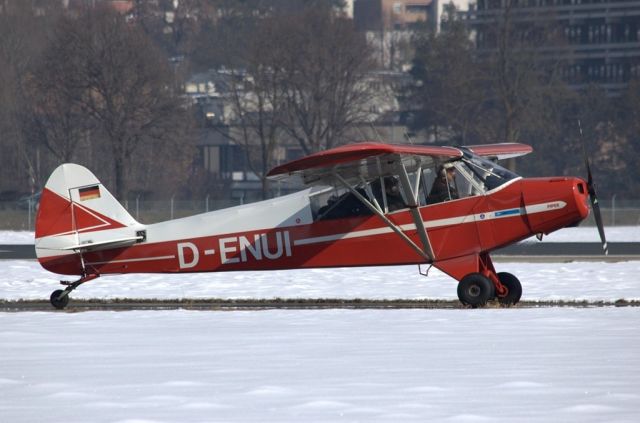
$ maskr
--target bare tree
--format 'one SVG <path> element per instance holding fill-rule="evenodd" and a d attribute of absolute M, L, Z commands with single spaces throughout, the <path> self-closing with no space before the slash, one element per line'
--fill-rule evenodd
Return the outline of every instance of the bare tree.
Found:
<path fill-rule="evenodd" d="M 428 28 L 415 34 L 416 53 L 411 73 L 415 81 L 414 85 L 409 87 L 404 94 L 406 106 L 414 112 L 413 126 L 417 129 L 429 129 L 434 140 L 438 142 L 452 138 L 463 145 L 472 142 L 477 142 L 477 130 L 483 121 L 487 95 L 488 75 L 479 71 L 477 57 L 465 23 L 458 18 L 457 11 L 453 5 L 447 5 L 443 15 L 441 32 L 437 34 Z"/>
<path fill-rule="evenodd" d="M 33 71 L 27 83 L 25 94 L 28 100 L 25 106 L 24 121 L 25 133 L 34 143 L 44 145 L 59 163 L 69 162 L 73 160 L 79 143 L 83 140 L 91 129 L 91 123 L 83 111 L 79 99 L 83 96 L 82 87 L 73 83 L 73 79 L 67 77 L 65 73 L 66 63 L 51 55 L 45 55 L 44 59 Z"/>
<path fill-rule="evenodd" d="M 32 192 L 40 185 L 42 175 L 37 147 L 29 143 L 29 139 L 25 132 L 25 113 L 28 109 L 27 88 L 30 76 L 41 52 L 45 48 L 47 33 L 59 15 L 60 9 L 59 4 L 44 4 L 38 14 L 30 2 L 13 1 L 15 2 L 4 2 L 0 16 L 0 135 L 0 148 L 3 161 L 2 171 L 7 173 L 0 179 L 11 182 L 12 188 L 22 190 L 26 184 Z"/>
<path fill-rule="evenodd" d="M 457 18 L 457 11 L 451 6 L 447 7 L 440 34 L 428 34 L 418 39 L 419 44 L 412 73 L 418 82 L 409 94 L 410 103 L 417 107 L 417 126 L 431 128 L 436 134 L 444 129 L 454 142 L 469 143 L 494 142 L 522 142 L 532 138 L 537 143 L 561 129 L 570 94 L 567 85 L 559 79 L 563 55 L 543 55 L 537 47 L 543 45 L 553 47 L 560 54 L 562 45 L 552 24 L 552 19 L 540 19 L 533 22 L 518 22 L 514 16 L 512 0 L 506 0 L 502 8 L 494 10 L 493 20 L 485 26 L 477 28 L 475 43 L 469 35 L 468 23 Z"/>
<path fill-rule="evenodd" d="M 263 198 L 267 198 L 269 191 L 269 182 L 266 176 L 268 172 L 275 164 L 277 149 L 283 147 L 281 123 L 283 119 L 286 96 L 283 85 L 284 73 L 275 59 L 280 55 L 276 51 L 281 48 L 281 40 L 277 41 L 277 29 L 270 18 L 260 24 L 256 31 L 252 34 L 247 55 L 243 61 L 246 71 L 240 74 L 236 71 L 232 71 L 231 87 L 230 94 L 234 117 L 234 123 L 238 126 L 241 136 L 232 137 L 237 144 L 242 145 L 247 154 L 248 163 L 252 171 L 261 178 Z"/>
<path fill-rule="evenodd" d="M 561 80 L 561 69 L 566 56 L 562 54 L 564 42 L 551 16 L 529 21 L 522 21 L 517 19 L 515 10 L 518 6 L 514 0 L 506 0 L 503 7 L 496 10 L 494 21 L 486 27 L 484 33 L 486 44 L 478 53 L 484 65 L 480 69 L 489 76 L 489 101 L 496 118 L 485 121 L 492 124 L 485 126 L 485 137 L 496 139 L 506 142 L 516 142 L 522 140 L 522 133 L 532 127 L 545 123 L 535 119 L 541 116 L 540 111 L 546 107 L 545 103 L 552 97 L 566 96 L 567 84 Z M 540 45 L 556 49 L 555 55 L 541 52 Z"/>
<path fill-rule="evenodd" d="M 370 54 L 364 38 L 355 32 L 350 22 L 335 16 L 327 5 L 305 7 L 290 5 L 286 1 L 275 6 L 271 13 L 267 10 L 255 20 L 247 19 L 238 9 L 228 8 L 227 22 L 219 21 L 215 29 L 216 37 L 208 48 L 209 63 L 224 64 L 228 75 L 228 98 L 232 111 L 231 120 L 217 129 L 245 150 L 249 167 L 262 180 L 263 196 L 267 197 L 270 189 L 265 175 L 281 156 L 287 140 L 299 143 L 306 153 L 333 146 L 340 141 L 347 128 L 354 123 L 365 118 L 368 113 L 364 106 L 372 96 L 365 78 Z"/>
<path fill-rule="evenodd" d="M 207 46 L 201 60 L 221 68 L 217 73 L 219 82 L 224 89 L 229 115 L 213 128 L 244 151 L 249 169 L 260 178 L 262 185 L 262 197 L 266 199 L 270 195 L 269 184 L 265 174 L 276 164 L 276 153 L 282 145 L 282 130 L 281 125 L 284 101 L 284 94 L 282 85 L 283 73 L 276 60 L 279 55 L 278 50 L 282 43 L 277 41 L 278 29 L 272 18 L 266 17 L 254 22 L 246 20 L 240 12 L 228 5 L 224 17 L 201 41 L 202 46 Z"/>
<path fill-rule="evenodd" d="M 305 9 L 301 14 L 287 15 L 280 18 L 278 24 L 279 29 L 285 36 L 279 35 L 277 41 L 284 43 L 279 50 L 281 54 L 277 61 L 284 72 L 284 90 L 287 96 L 286 117 L 283 123 L 284 128 L 291 137 L 296 140 L 306 154 L 337 145 L 345 132 L 354 123 L 365 120 L 368 113 L 366 106 L 372 95 L 371 89 L 366 82 L 366 73 L 372 66 L 371 52 L 363 35 L 356 32 L 352 22 L 334 15 L 329 8 L 316 7 Z"/>
<path fill-rule="evenodd" d="M 48 52 L 46 62 L 53 63 L 57 74 L 68 80 L 59 89 L 71 100 L 93 121 L 93 126 L 104 138 L 112 155 L 115 180 L 115 190 L 119 198 L 126 199 L 130 186 L 129 172 L 142 162 L 137 156 L 150 154 L 148 149 L 161 150 L 159 144 L 183 141 L 184 129 L 187 122 L 186 108 L 182 101 L 173 91 L 172 75 L 165 58 L 153 45 L 145 33 L 135 26 L 128 24 L 122 16 L 106 8 L 99 7 L 86 9 L 79 18 L 65 18 L 59 27 Z M 190 150 L 188 141 L 185 150 Z"/>
<path fill-rule="evenodd" d="M 626 141 L 622 147 L 623 149 L 622 153 L 617 157 L 616 164 L 621 165 L 613 170 L 610 175 L 614 177 L 609 185 L 610 189 L 610 194 L 620 193 L 624 193 L 627 198 L 637 198 L 640 194 L 640 168 L 636 165 L 640 159 L 640 78 L 630 80 L 626 90 L 623 94 L 621 102 L 616 102 L 619 106 L 616 115 L 621 122 L 618 123 L 620 130 Z"/>
<path fill-rule="evenodd" d="M 135 17 L 135 22 L 170 56 L 189 56 L 193 50 L 193 44 L 198 35 L 201 24 L 215 15 L 215 1 L 201 0 L 182 0 L 178 1 L 164 0 L 152 2 L 144 0 L 135 0 L 132 13 Z"/>

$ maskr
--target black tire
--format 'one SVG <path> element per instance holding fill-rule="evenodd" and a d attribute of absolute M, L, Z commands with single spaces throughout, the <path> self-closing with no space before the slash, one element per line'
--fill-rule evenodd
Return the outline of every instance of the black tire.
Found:
<path fill-rule="evenodd" d="M 492 282 L 486 277 L 479 273 L 471 273 L 460 280 L 457 290 L 459 300 L 465 305 L 469 305 L 475 308 L 483 306 L 491 299 L 495 297 L 495 288 Z"/>
<path fill-rule="evenodd" d="M 501 272 L 496 275 L 502 284 L 508 291 L 506 295 L 502 297 L 498 297 L 499 303 L 506 305 L 513 305 L 517 304 L 520 300 L 522 293 L 522 287 L 520 282 L 516 276 L 507 272 Z"/>
<path fill-rule="evenodd" d="M 60 310 L 65 308 L 68 305 L 69 301 L 69 296 L 68 294 L 61 297 L 59 296 L 65 291 L 61 290 L 57 290 L 52 293 L 50 297 L 50 301 L 53 307 Z"/>

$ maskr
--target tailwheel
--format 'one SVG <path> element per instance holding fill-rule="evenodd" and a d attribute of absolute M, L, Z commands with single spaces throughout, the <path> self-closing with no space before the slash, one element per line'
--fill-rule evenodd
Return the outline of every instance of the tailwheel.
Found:
<path fill-rule="evenodd" d="M 62 281 L 59 283 L 67 287 L 63 290 L 57 290 L 52 293 L 50 297 L 50 302 L 54 308 L 59 309 L 64 309 L 68 305 L 69 301 L 69 294 L 78 287 L 82 284 L 99 277 L 99 274 L 95 273 L 96 274 L 84 274 L 79 280 L 71 282 L 72 281 Z"/>
<path fill-rule="evenodd" d="M 521 297 L 522 293 L 522 287 L 520 282 L 516 276 L 507 272 L 501 272 L 496 274 L 500 282 L 507 290 L 506 295 L 498 296 L 498 300 L 501 304 L 508 305 L 514 305 L 518 303 Z"/>
<path fill-rule="evenodd" d="M 475 308 L 483 306 L 487 303 L 487 301 L 495 297 L 495 288 L 490 279 L 479 273 L 471 273 L 461 279 L 458 285 L 457 291 L 459 299 L 464 305 L 469 305 Z"/>
<path fill-rule="evenodd" d="M 69 297 L 68 293 L 63 290 L 57 290 L 52 293 L 50 297 L 50 301 L 53 307 L 60 310 L 65 308 L 69 302 Z"/>

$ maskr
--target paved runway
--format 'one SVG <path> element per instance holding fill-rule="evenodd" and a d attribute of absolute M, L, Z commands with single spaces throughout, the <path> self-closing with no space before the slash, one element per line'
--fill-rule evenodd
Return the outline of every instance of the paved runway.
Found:
<path fill-rule="evenodd" d="M 0 245 L 0 259 L 36 259 L 34 245 Z"/>

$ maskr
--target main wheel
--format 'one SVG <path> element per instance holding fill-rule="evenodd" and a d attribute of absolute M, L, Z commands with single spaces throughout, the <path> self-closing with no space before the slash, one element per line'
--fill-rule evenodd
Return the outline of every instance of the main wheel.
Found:
<path fill-rule="evenodd" d="M 460 280 L 457 290 L 459 300 L 465 305 L 469 305 L 475 308 L 476 307 L 484 306 L 487 302 L 489 300 L 495 296 L 495 289 L 493 283 L 486 277 L 479 273 L 471 273 Z"/>
<path fill-rule="evenodd" d="M 505 272 L 496 273 L 498 278 L 502 284 L 507 290 L 507 294 L 502 297 L 498 297 L 499 303 L 507 305 L 513 305 L 518 303 L 521 297 L 522 293 L 522 287 L 520 282 L 517 277 L 512 274 Z"/>
<path fill-rule="evenodd" d="M 68 294 L 61 297 L 59 296 L 65 291 L 61 290 L 57 290 L 52 293 L 50 297 L 50 301 L 53 307 L 57 309 L 63 309 L 68 305 L 69 301 L 69 296 Z"/>

